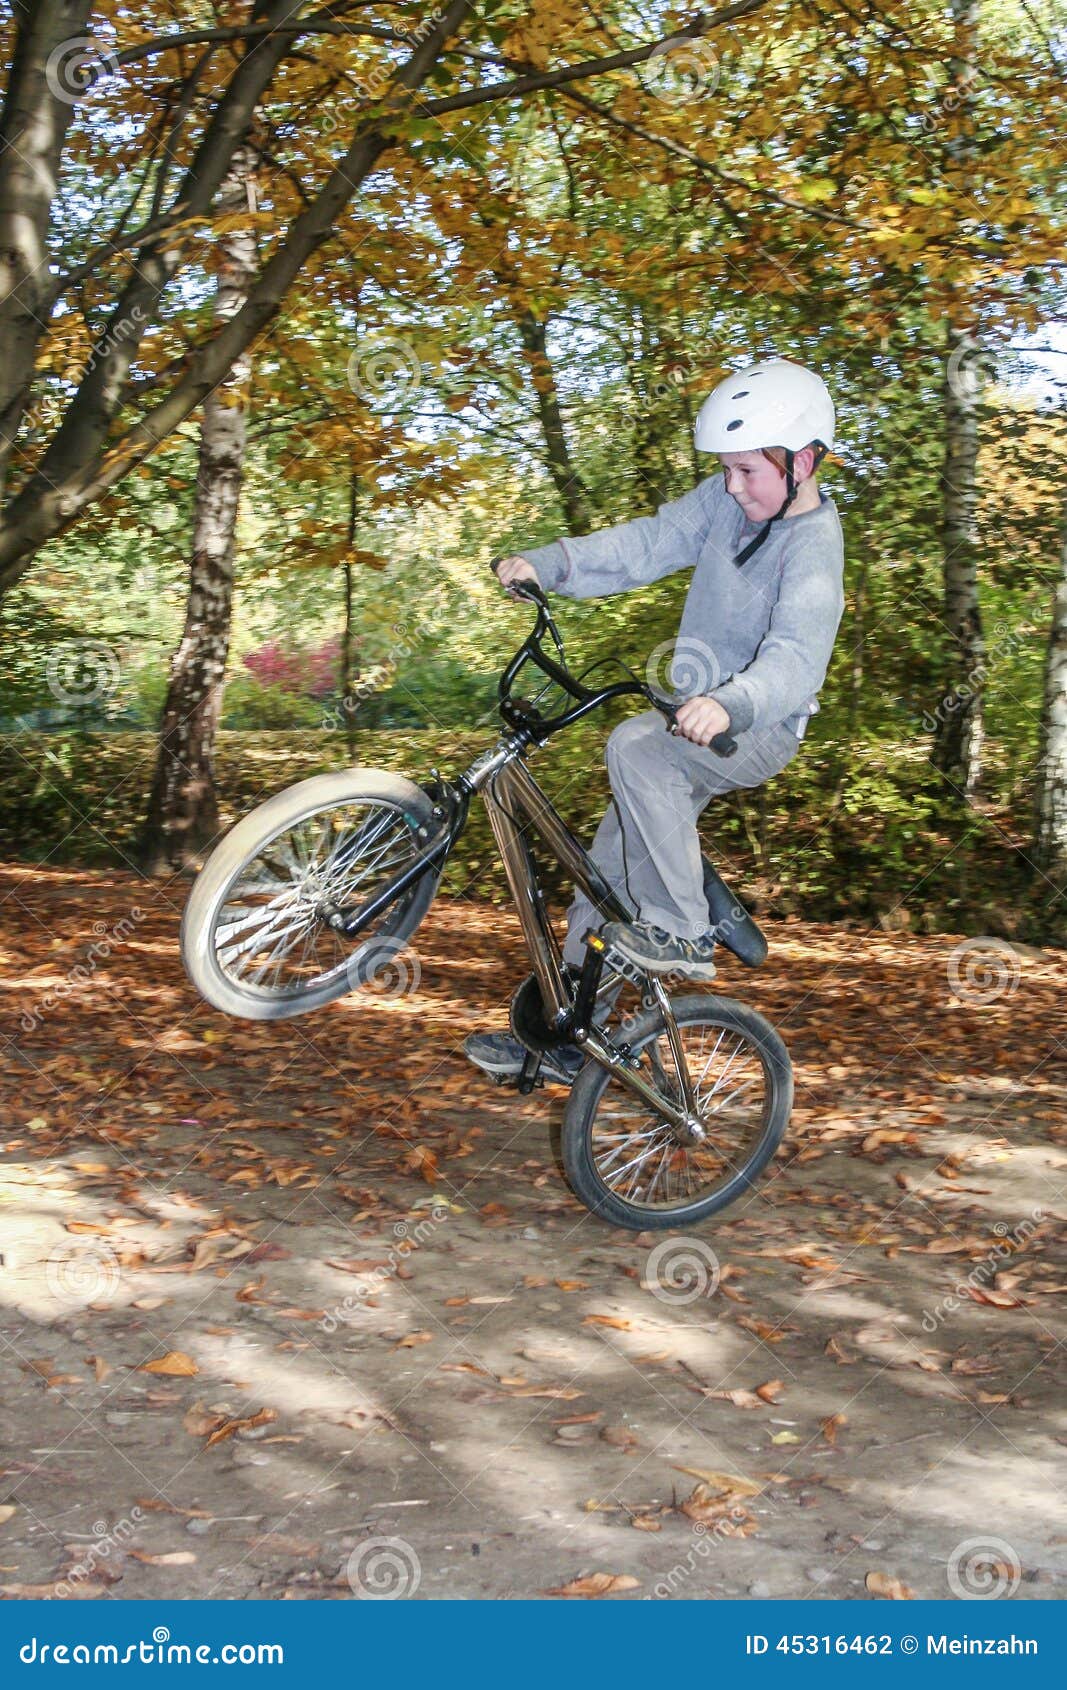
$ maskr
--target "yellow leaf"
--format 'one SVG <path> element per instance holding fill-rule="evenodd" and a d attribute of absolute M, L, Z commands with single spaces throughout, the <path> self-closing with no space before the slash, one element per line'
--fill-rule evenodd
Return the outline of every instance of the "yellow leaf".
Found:
<path fill-rule="evenodd" d="M 193 1358 L 182 1352 L 172 1350 L 162 1357 L 140 1366 L 138 1370 L 156 1374 L 175 1376 L 194 1376 L 200 1371 Z"/>

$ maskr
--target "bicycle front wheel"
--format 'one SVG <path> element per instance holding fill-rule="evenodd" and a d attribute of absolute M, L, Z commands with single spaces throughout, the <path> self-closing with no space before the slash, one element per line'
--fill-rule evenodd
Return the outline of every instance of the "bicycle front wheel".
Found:
<path fill-rule="evenodd" d="M 180 944 L 185 969 L 205 1000 L 229 1014 L 254 1021 L 289 1018 L 318 1008 L 369 982 L 402 951 L 433 901 L 442 865 L 426 873 L 385 907 L 369 929 L 349 938 L 337 931 L 336 922 L 387 888 L 419 855 L 436 825 L 432 797 L 404 776 L 363 768 L 313 777 L 288 788 L 241 819 L 218 844 L 194 883 L 183 915 Z"/>
<path fill-rule="evenodd" d="M 699 1144 L 684 1144 L 669 1122 L 592 1060 L 583 1067 L 571 1091 L 560 1136 L 564 1168 L 575 1195 L 595 1214 L 612 1224 L 635 1231 L 687 1226 L 724 1209 L 751 1186 L 781 1143 L 793 1104 L 792 1066 L 783 1040 L 755 1010 L 722 997 L 693 995 L 671 1004 L 705 1137 Z M 662 1013 L 653 1008 L 613 1034 L 639 1059 L 641 1076 L 674 1101 L 682 1096 Z"/>

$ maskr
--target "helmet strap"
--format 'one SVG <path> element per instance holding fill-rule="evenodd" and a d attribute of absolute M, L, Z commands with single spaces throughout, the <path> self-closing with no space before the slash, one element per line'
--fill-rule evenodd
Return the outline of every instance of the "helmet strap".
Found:
<path fill-rule="evenodd" d="M 791 450 L 785 449 L 785 460 L 786 497 L 778 510 L 775 514 L 734 560 L 737 567 L 743 567 L 768 538 L 773 524 L 784 516 L 797 495 L 798 487 L 794 473 L 795 453 Z"/>
<path fill-rule="evenodd" d="M 737 556 L 734 561 L 737 567 L 743 567 L 768 538 L 773 524 L 784 516 L 795 499 L 799 490 L 795 475 L 795 451 L 783 448 L 785 460 L 786 497 L 776 513 Z M 814 445 L 815 455 L 812 472 L 818 467 L 826 453 L 826 447 L 817 441 Z"/>

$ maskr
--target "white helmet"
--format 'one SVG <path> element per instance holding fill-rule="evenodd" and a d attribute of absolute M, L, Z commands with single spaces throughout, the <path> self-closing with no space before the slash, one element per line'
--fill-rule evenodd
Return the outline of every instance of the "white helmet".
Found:
<path fill-rule="evenodd" d="M 694 440 L 697 450 L 719 453 L 781 447 L 792 453 L 818 441 L 826 450 L 832 449 L 835 426 L 835 406 L 825 383 L 815 372 L 789 360 L 775 358 L 751 365 L 720 382 L 701 406 L 695 423 Z"/>

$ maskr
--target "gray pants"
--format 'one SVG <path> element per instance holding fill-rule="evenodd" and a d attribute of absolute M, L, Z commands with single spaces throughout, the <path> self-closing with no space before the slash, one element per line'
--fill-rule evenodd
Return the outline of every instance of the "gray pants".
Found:
<path fill-rule="evenodd" d="M 704 894 L 697 819 L 713 796 L 739 788 L 756 788 L 786 767 L 801 743 L 784 723 L 764 731 L 751 730 L 739 737 L 737 751 L 729 760 L 680 736 L 670 735 L 663 715 L 652 709 L 623 721 L 608 737 L 605 756 L 613 798 L 596 833 L 589 853 L 613 888 L 634 907 L 639 917 L 683 938 L 695 939 L 708 930 L 709 914 Z M 580 967 L 585 953 L 583 934 L 602 925 L 602 917 L 580 891 L 567 911 L 567 935 L 563 948 L 564 961 Z"/>

